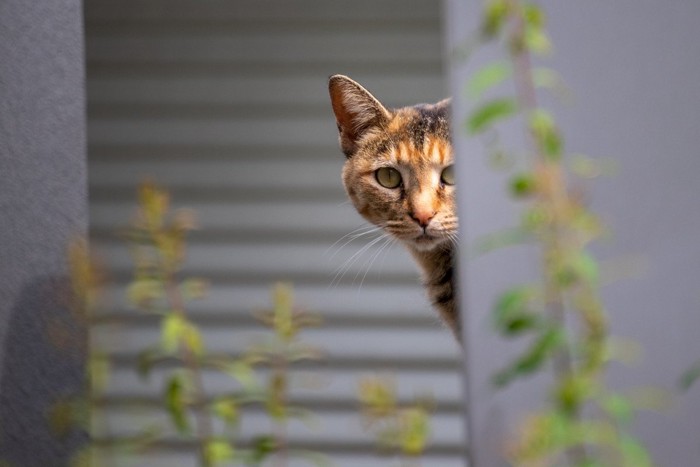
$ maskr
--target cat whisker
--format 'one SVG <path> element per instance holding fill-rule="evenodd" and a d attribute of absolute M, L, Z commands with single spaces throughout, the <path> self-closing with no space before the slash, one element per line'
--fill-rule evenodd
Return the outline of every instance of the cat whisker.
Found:
<path fill-rule="evenodd" d="M 380 231 L 380 228 L 372 225 L 364 225 L 344 235 L 330 246 L 327 249 L 323 254 L 328 254 L 337 244 L 346 239 L 348 239 L 339 247 L 337 249 L 330 258 L 332 259 L 334 257 L 348 244 L 354 240 L 363 236 L 376 232 Z"/>
<path fill-rule="evenodd" d="M 375 253 L 371 258 L 368 265 L 365 261 L 366 268 L 359 285 L 358 293 L 363 284 L 365 279 L 371 268 L 374 263 L 379 256 L 386 248 L 389 245 L 393 242 L 393 238 L 389 237 L 385 237 L 385 242 L 379 247 Z M 360 272 L 358 272 L 352 282 L 356 279 Z"/>
<path fill-rule="evenodd" d="M 333 279 L 331 282 L 330 286 L 338 285 L 345 275 L 350 268 L 357 262 L 360 257 L 374 245 L 384 238 L 384 234 L 371 241 L 356 252 L 341 265 L 336 271 Z"/>

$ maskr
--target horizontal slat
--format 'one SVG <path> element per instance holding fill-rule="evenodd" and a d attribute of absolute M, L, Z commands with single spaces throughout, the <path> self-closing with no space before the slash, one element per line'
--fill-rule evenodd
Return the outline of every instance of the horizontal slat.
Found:
<path fill-rule="evenodd" d="M 334 119 L 330 116 L 326 118 L 312 118 L 308 117 L 295 119 L 279 118 L 247 118 L 243 114 L 236 118 L 222 119 L 215 118 L 209 119 L 165 118 L 139 118 L 135 116 L 131 118 L 95 119 L 88 122 L 88 139 L 91 144 L 217 144 L 234 144 L 251 145 L 262 140 L 274 145 L 288 144 L 293 145 L 311 144 L 316 145 L 330 145 L 336 143 L 337 131 Z"/>
<path fill-rule="evenodd" d="M 366 224 L 349 202 L 337 200 L 309 200 L 302 202 L 281 200 L 273 203 L 248 198 L 246 199 L 234 199 L 224 202 L 198 203 L 175 199 L 174 204 L 175 208 L 186 207 L 194 210 L 197 216 L 198 226 L 203 231 L 223 229 L 257 231 L 280 229 L 291 231 L 307 232 L 311 229 L 315 231 L 329 231 L 350 233 L 357 228 Z M 135 193 L 133 200 L 102 200 L 98 203 L 92 203 L 90 207 L 90 216 L 92 227 L 102 230 L 126 227 L 135 214 Z"/>
<path fill-rule="evenodd" d="M 310 447 L 315 446 L 353 444 L 365 444 L 364 448 L 370 448 L 375 445 L 376 441 L 372 434 L 363 424 L 359 413 L 334 413 L 332 414 L 319 414 L 307 422 L 291 419 L 287 427 L 288 439 L 291 444 L 303 444 Z M 139 434 L 139 427 L 154 426 L 163 427 L 163 434 L 174 439 L 177 434 L 172 427 L 167 415 L 163 411 L 140 409 L 130 412 L 118 410 L 106 412 L 112 436 L 133 436 Z M 440 440 L 440 449 L 444 451 L 448 445 L 455 452 L 463 442 L 462 429 L 463 424 L 459 412 L 451 415 L 435 414 L 431 417 L 432 423 L 431 437 Z M 246 440 L 252 437 L 270 433 L 270 418 L 261 414 L 250 414 L 240 426 L 238 438 Z M 214 420 L 214 427 L 217 432 L 222 432 L 223 428 L 218 420 Z"/>
<path fill-rule="evenodd" d="M 420 371 L 429 374 L 437 372 L 451 371 L 456 372 L 460 370 L 460 362 L 454 359 L 447 359 L 443 357 L 415 359 L 409 357 L 397 356 L 388 357 L 380 356 L 357 357 L 349 356 L 345 357 L 333 356 L 332 361 L 303 360 L 295 363 L 295 368 L 301 371 L 316 371 L 327 368 L 332 365 L 334 369 L 342 370 L 381 371 L 397 372 L 410 371 Z M 134 370 L 138 365 L 138 356 L 133 349 L 131 352 L 124 352 L 114 353 L 108 356 L 113 368 L 127 368 Z M 159 367 L 170 369 L 181 368 L 181 363 L 176 360 L 168 359 L 158 363 Z M 224 353 L 208 354 L 213 359 L 219 360 L 240 357 L 240 354 Z"/>
<path fill-rule="evenodd" d="M 336 368 L 331 362 L 322 368 L 300 370 L 293 364 L 290 369 L 292 379 L 289 389 L 289 397 L 300 404 L 333 410 L 333 403 L 340 409 L 345 409 L 353 403 L 356 407 L 360 380 L 369 377 L 378 377 L 392 383 L 400 400 L 404 402 L 413 400 L 417 397 L 427 396 L 444 405 L 445 410 L 459 406 L 462 400 L 461 378 L 458 372 L 454 370 L 422 371 L 411 370 L 398 373 L 388 369 L 367 368 L 362 370 Z M 105 392 L 99 396 L 109 399 L 121 399 L 151 400 L 160 396 L 168 377 L 172 371 L 155 367 L 146 379 L 140 378 L 135 369 L 117 368 L 110 373 L 110 383 Z M 209 370 L 202 373 L 207 397 L 214 398 L 241 389 L 232 378 L 219 372 Z M 265 381 L 269 373 L 263 369 L 258 369 L 261 384 Z"/>
<path fill-rule="evenodd" d="M 414 18 L 397 18 L 352 18 L 342 17 L 321 19 L 307 18 L 280 18 L 276 17 L 254 18 L 206 18 L 194 19 L 132 18 L 128 22 L 118 19 L 95 19 L 86 21 L 86 34 L 92 37 L 103 36 L 133 35 L 150 36 L 179 34 L 184 36 L 199 35 L 207 36 L 216 35 L 227 35 L 234 31 L 238 33 L 265 30 L 274 34 L 304 31 L 315 33 L 325 33 L 341 31 L 351 31 L 357 34 L 370 33 L 380 29 L 387 31 L 408 30 L 438 32 L 439 24 L 432 17 Z"/>
<path fill-rule="evenodd" d="M 117 458 L 124 462 L 117 465 L 159 467 L 191 467 L 197 464 L 196 447 L 187 445 L 187 451 L 183 452 L 184 448 L 177 449 L 172 446 L 162 447 L 158 445 L 141 454 L 123 454 Z M 388 465 L 395 465 L 396 457 L 384 455 L 372 446 L 362 445 L 346 445 L 342 450 L 332 446 L 324 446 L 324 452 L 334 467 L 374 467 Z M 462 458 L 459 454 L 439 452 L 420 456 L 421 465 L 433 467 L 453 467 L 463 464 Z M 293 459 L 288 462 L 289 467 L 309 467 L 310 463 L 308 459 Z"/>
<path fill-rule="evenodd" d="M 327 285 L 312 286 L 294 285 L 293 292 L 296 307 L 319 315 L 323 323 L 338 319 L 354 318 L 359 321 L 364 319 L 379 318 L 400 323 L 403 318 L 411 319 L 434 315 L 425 297 L 424 291 L 418 284 L 410 285 L 378 286 L 366 282 L 360 289 L 359 285 L 331 287 Z M 193 316 L 205 317 L 212 314 L 229 314 L 233 323 L 236 317 L 249 317 L 254 310 L 271 308 L 272 283 L 259 286 L 221 286 L 213 285 L 209 288 L 205 299 L 194 301 L 188 308 Z M 105 292 L 110 309 L 128 310 L 132 308 L 127 301 L 123 288 L 113 284 Z"/>
<path fill-rule="evenodd" d="M 86 59 L 115 60 L 192 60 L 220 62 L 232 62 L 248 59 L 252 56 L 264 56 L 265 60 L 292 63 L 311 60 L 320 61 L 336 59 L 339 53 L 347 60 L 397 60 L 417 62 L 434 60 L 436 51 L 440 50 L 439 37 L 430 32 L 412 31 L 389 32 L 379 29 L 373 33 L 358 34 L 350 32 L 316 33 L 301 31 L 296 34 L 273 34 L 267 31 L 238 33 L 233 29 L 228 35 L 211 37 L 193 36 L 185 37 L 175 34 L 171 36 L 142 37 L 131 35 L 120 37 L 92 37 L 86 46 Z"/>
<path fill-rule="evenodd" d="M 148 104 L 161 103 L 186 103 L 231 105 L 240 104 L 279 106 L 307 106 L 313 104 L 325 109 L 331 119 L 329 99 L 327 91 L 327 74 L 308 77 L 277 75 L 223 77 L 216 75 L 190 77 L 174 75 L 168 79 L 141 77 L 96 77 L 88 82 L 88 95 L 90 105 L 115 102 Z M 413 104 L 419 101 L 436 101 L 446 96 L 444 79 L 437 68 L 432 76 L 416 76 L 412 74 L 384 75 L 360 74 L 350 76 L 360 82 L 388 106 L 397 106 Z M 339 73 L 348 71 L 340 68 Z"/>
<path fill-rule="evenodd" d="M 195 145 L 182 145 L 160 144 L 156 145 L 142 144 L 112 144 L 106 145 L 93 143 L 89 145 L 88 150 L 91 164 L 104 160 L 121 161 L 125 163 L 132 163 L 147 160 L 187 160 L 192 159 L 225 162 L 229 161 L 233 158 L 240 161 L 265 159 L 272 162 L 285 159 L 292 159 L 297 160 L 301 163 L 312 163 L 320 159 L 325 159 L 338 151 L 338 141 L 334 141 L 319 145 L 301 144 L 294 145 L 286 144 L 274 145 L 263 143 L 252 145 L 233 144 L 221 145 L 206 143 Z M 342 155 L 338 153 L 338 158 L 342 159 Z"/>
<path fill-rule="evenodd" d="M 252 160 L 237 160 L 232 156 L 228 162 L 217 160 L 200 160 L 196 159 L 172 161 L 167 160 L 161 161 L 152 159 L 131 162 L 126 164 L 118 160 L 103 161 L 93 160 L 90 166 L 90 184 L 98 190 L 113 187 L 130 187 L 147 176 L 167 188 L 178 187 L 233 187 L 239 190 L 253 189 L 258 191 L 273 190 L 288 190 L 292 189 L 307 190 L 311 187 L 315 189 L 342 192 L 341 171 L 344 159 L 339 153 L 329 154 L 325 161 L 301 161 L 290 159 L 271 162 L 264 159 Z M 95 190 L 90 191 L 94 196 Z M 185 199 L 178 196 L 176 199 Z"/>
<path fill-rule="evenodd" d="M 228 19 L 247 20 L 293 20 L 298 19 L 319 21 L 336 19 L 359 20 L 370 20 L 378 17 L 400 19 L 414 19 L 429 18 L 439 23 L 439 11 L 434 0 L 383 0 L 379 3 L 375 0 L 355 0 L 345 6 L 323 0 L 291 0 L 285 1 L 263 0 L 211 0 L 194 2 L 186 0 L 87 0 L 85 4 L 85 15 L 88 20 L 100 19 L 117 20 L 160 19 L 185 19 L 194 20 Z"/>
<path fill-rule="evenodd" d="M 87 74 L 91 77 L 126 77 L 133 78 L 140 77 L 169 79 L 176 75 L 180 77 L 205 77 L 215 75 L 226 77 L 237 77 L 242 76 L 255 77 L 275 75 L 294 76 L 302 76 L 314 79 L 320 76 L 327 77 L 334 74 L 343 73 L 352 76 L 408 75 L 430 77 L 441 71 L 443 65 L 438 55 L 430 59 L 414 60 L 409 57 L 401 60 L 396 58 L 360 59 L 335 58 L 300 60 L 295 62 L 285 61 L 269 61 L 253 57 L 233 62 L 215 62 L 197 59 L 187 60 L 170 60 L 159 58 L 144 60 L 127 59 L 121 60 L 95 58 L 87 61 Z"/>
<path fill-rule="evenodd" d="M 187 258 L 184 265 L 185 270 L 219 273 L 229 272 L 234 275 L 241 271 L 256 272 L 264 274 L 278 274 L 281 278 L 299 273 L 327 274 L 330 284 L 337 270 L 347 266 L 346 275 L 355 275 L 358 285 L 366 272 L 368 280 L 384 273 L 391 275 L 412 273 L 418 276 L 417 268 L 407 252 L 398 246 L 389 244 L 389 239 L 370 233 L 366 246 L 360 247 L 355 244 L 337 248 L 329 244 L 318 244 L 314 245 L 281 243 L 257 248 L 253 245 L 190 245 L 187 251 Z M 127 248 L 120 244 L 111 244 L 103 243 L 100 247 L 99 252 L 114 271 L 131 270 L 133 261 Z"/>
<path fill-rule="evenodd" d="M 365 329 L 360 340 L 356 332 L 343 332 L 345 330 L 316 328 L 305 330 L 301 338 L 310 345 L 322 349 L 330 362 L 335 358 L 350 359 L 382 358 L 390 360 L 396 357 L 402 359 L 411 359 L 419 362 L 423 360 L 436 360 L 453 361 L 458 354 L 458 348 L 452 336 L 446 330 L 436 327 L 432 328 L 403 330 L 399 333 L 388 333 L 383 329 Z M 145 349 L 160 342 L 159 330 L 152 328 L 127 328 L 116 326 L 97 326 L 94 334 L 101 344 L 100 349 L 106 353 L 120 352 L 124 349 Z M 252 343 L 258 342 L 265 335 L 264 331 L 247 333 L 221 327 L 216 329 L 205 329 L 204 340 L 208 351 L 212 353 L 232 352 L 239 355 Z"/>

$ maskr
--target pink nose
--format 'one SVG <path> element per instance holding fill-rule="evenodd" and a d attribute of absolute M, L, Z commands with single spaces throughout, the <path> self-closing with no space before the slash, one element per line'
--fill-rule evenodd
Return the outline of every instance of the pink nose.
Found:
<path fill-rule="evenodd" d="M 418 211 L 411 213 L 411 217 L 423 228 L 427 227 L 430 222 L 436 213 L 428 211 Z"/>

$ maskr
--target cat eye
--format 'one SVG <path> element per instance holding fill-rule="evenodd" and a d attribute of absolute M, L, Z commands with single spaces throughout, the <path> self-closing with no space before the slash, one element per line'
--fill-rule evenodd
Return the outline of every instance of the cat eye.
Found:
<path fill-rule="evenodd" d="M 384 187 L 389 188 L 396 188 L 400 186 L 402 181 L 400 173 L 396 169 L 389 167 L 383 167 L 376 170 L 375 175 L 377 182 Z"/>
<path fill-rule="evenodd" d="M 441 182 L 445 184 L 446 185 L 455 185 L 454 169 L 453 165 L 450 165 L 443 170 L 441 176 Z"/>

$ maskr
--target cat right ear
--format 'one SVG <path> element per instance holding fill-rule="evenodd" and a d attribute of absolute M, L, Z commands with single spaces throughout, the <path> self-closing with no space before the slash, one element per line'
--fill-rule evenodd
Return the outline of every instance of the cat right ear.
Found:
<path fill-rule="evenodd" d="M 351 157 L 357 149 L 357 143 L 369 129 L 383 126 L 390 120 L 391 114 L 376 98 L 358 83 L 343 75 L 334 75 L 329 78 L 329 91 L 332 105 L 339 131 L 339 140 L 341 148 L 346 157 Z"/>

